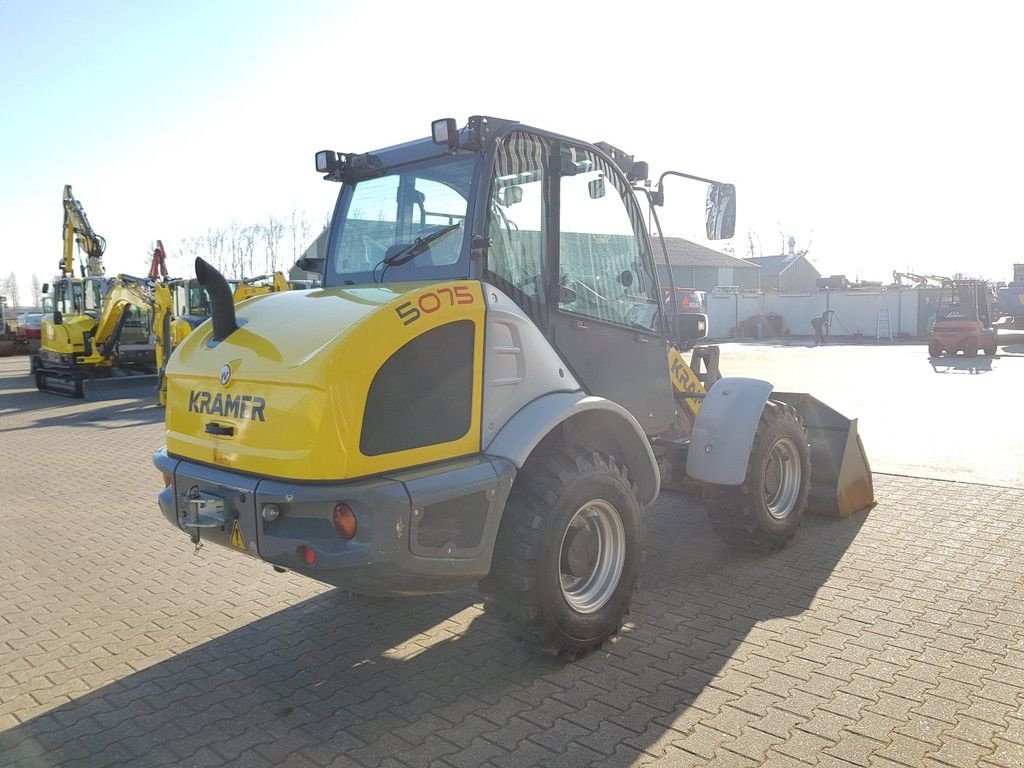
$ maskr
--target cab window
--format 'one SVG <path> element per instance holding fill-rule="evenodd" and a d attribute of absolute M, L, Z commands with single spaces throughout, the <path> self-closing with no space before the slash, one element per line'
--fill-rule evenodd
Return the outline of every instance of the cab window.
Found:
<path fill-rule="evenodd" d="M 658 294 L 646 241 L 636 234 L 643 229 L 639 210 L 628 184 L 603 157 L 585 149 L 562 145 L 561 151 L 559 267 L 561 284 L 566 289 L 558 304 L 562 311 L 619 325 L 655 332 L 660 321 Z"/>
<path fill-rule="evenodd" d="M 496 151 L 494 171 L 490 197 L 488 234 L 491 244 L 488 250 L 488 276 L 497 286 L 505 291 L 535 318 L 544 301 L 544 261 L 545 245 L 543 231 L 544 197 L 544 182 L 550 143 L 541 137 L 518 132 L 507 137 Z"/>

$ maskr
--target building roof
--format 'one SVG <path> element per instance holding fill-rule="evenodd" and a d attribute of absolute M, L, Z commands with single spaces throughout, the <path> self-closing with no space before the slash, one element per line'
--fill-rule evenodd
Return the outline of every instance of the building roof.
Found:
<path fill-rule="evenodd" d="M 755 257 L 751 257 L 745 260 L 762 268 L 762 277 L 770 277 L 779 275 L 794 263 L 804 257 L 804 253 L 789 254 Z"/>
<path fill-rule="evenodd" d="M 751 269 L 758 266 L 749 262 L 710 248 L 705 247 L 678 237 L 664 237 L 670 265 L 682 267 L 739 268 Z M 657 237 L 652 238 L 654 246 L 656 263 L 663 263 Z"/>

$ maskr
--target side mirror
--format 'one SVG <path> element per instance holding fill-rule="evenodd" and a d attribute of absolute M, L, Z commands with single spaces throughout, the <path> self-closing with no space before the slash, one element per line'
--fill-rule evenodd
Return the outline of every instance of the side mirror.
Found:
<path fill-rule="evenodd" d="M 564 285 L 559 285 L 558 290 L 558 304 L 566 304 L 573 303 L 577 298 L 577 292 L 573 289 Z"/>
<path fill-rule="evenodd" d="M 295 263 L 298 268 L 303 271 L 312 273 L 321 274 L 325 264 L 325 259 L 321 257 L 300 257 Z"/>
<path fill-rule="evenodd" d="M 599 199 L 605 197 L 605 185 L 604 178 L 601 177 L 588 182 L 588 191 L 591 199 Z"/>
<path fill-rule="evenodd" d="M 62 314 L 59 310 L 55 310 L 53 314 L 53 320 L 54 324 L 59 325 L 63 324 L 63 318 Z"/>
<path fill-rule="evenodd" d="M 734 237 L 736 212 L 736 191 L 734 185 L 715 182 L 709 185 L 706 202 L 706 232 L 708 239 L 714 240 L 728 239 Z"/>
<path fill-rule="evenodd" d="M 504 207 L 507 207 L 521 202 L 523 195 L 522 187 L 518 186 L 512 186 L 499 189 L 499 200 Z"/>
<path fill-rule="evenodd" d="M 41 294 L 45 294 L 49 293 L 49 287 L 50 287 L 48 283 L 44 283 L 41 288 Z"/>
<path fill-rule="evenodd" d="M 441 145 L 446 145 L 451 152 L 459 147 L 460 139 L 456 121 L 454 118 L 444 118 L 432 122 L 431 127 L 431 132 L 433 143 Z"/>
<path fill-rule="evenodd" d="M 675 314 L 672 319 L 673 340 L 678 343 L 694 342 L 707 337 L 708 329 L 707 316 L 703 314 Z"/>

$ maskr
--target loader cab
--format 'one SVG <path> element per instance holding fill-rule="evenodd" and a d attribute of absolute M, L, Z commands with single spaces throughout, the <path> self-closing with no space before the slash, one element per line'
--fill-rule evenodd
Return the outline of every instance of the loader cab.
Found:
<path fill-rule="evenodd" d="M 300 259 L 300 269 L 322 272 L 324 288 L 473 278 L 495 285 L 511 298 L 537 326 L 588 392 L 613 400 L 628 409 L 650 435 L 672 429 L 677 408 L 666 369 L 671 318 L 666 318 L 651 243 L 631 179 L 622 171 L 622 156 L 605 144 L 601 147 L 498 118 L 473 117 L 460 132 L 452 120 L 435 122 L 433 137 L 359 156 L 325 151 L 317 154 L 317 170 L 343 184 L 331 222 L 325 259 Z"/>

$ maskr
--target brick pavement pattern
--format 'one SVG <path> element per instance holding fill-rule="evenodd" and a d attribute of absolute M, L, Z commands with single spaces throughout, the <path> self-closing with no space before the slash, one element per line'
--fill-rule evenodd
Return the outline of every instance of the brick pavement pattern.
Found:
<path fill-rule="evenodd" d="M 1024 490 L 876 475 L 879 507 L 843 521 L 809 519 L 791 546 L 769 557 L 737 555 L 716 540 L 696 503 L 668 492 L 648 511 L 648 561 L 630 620 L 618 638 L 585 659 L 568 664 L 527 654 L 482 610 L 475 590 L 432 599 L 384 600 L 351 596 L 218 548 L 198 551 L 160 516 L 154 501 L 161 482 L 148 456 L 162 441 L 162 412 L 144 400 L 87 404 L 35 393 L 23 359 L 0 359 L 0 738 L 0 766 L 454 766 L 911 766 L 1023 766 L 1024 758 Z"/>

